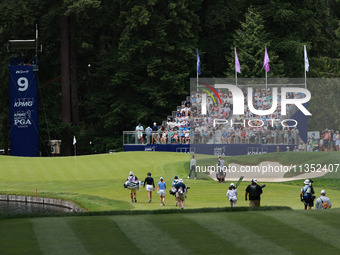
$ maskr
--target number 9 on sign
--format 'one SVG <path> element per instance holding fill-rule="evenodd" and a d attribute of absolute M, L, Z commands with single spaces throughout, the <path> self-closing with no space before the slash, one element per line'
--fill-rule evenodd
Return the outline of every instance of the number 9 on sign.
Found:
<path fill-rule="evenodd" d="M 23 77 L 22 77 L 18 79 L 17 83 L 19 87 L 18 90 L 21 91 L 26 91 L 28 87 L 28 82 L 27 78 Z"/>

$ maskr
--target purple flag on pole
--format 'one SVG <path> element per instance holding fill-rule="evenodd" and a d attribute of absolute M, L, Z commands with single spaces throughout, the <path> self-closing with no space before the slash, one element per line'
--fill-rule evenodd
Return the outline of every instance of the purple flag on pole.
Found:
<path fill-rule="evenodd" d="M 270 62 L 269 57 L 267 52 L 267 48 L 265 45 L 265 53 L 263 63 L 263 68 L 267 71 L 265 72 L 269 72 L 270 71 L 269 62 Z"/>
<path fill-rule="evenodd" d="M 235 55 L 235 66 L 236 72 L 241 73 L 241 68 L 238 58 L 237 54 L 236 47 L 234 47 Z"/>
<path fill-rule="evenodd" d="M 201 67 L 200 69 L 201 61 L 200 60 L 198 48 L 197 49 L 197 71 L 198 75 L 201 75 Z"/>

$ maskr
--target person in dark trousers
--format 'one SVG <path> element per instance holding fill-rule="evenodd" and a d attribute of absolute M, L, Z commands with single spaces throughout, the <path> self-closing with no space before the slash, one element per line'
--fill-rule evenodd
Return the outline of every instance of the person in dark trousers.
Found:
<path fill-rule="evenodd" d="M 307 210 L 307 206 L 310 210 L 313 207 L 314 203 L 315 196 L 314 195 L 314 188 L 313 188 L 311 180 L 307 179 L 304 182 L 304 187 L 301 188 L 300 194 L 300 198 L 301 200 L 304 204 L 304 209 Z"/>
<path fill-rule="evenodd" d="M 191 156 L 190 165 L 190 172 L 188 178 L 189 180 L 193 172 L 195 173 L 195 179 L 194 177 L 195 181 L 197 179 L 196 164 L 196 160 L 194 155 Z"/>
<path fill-rule="evenodd" d="M 151 203 L 152 197 L 152 192 L 155 188 L 154 180 L 151 176 L 151 174 L 152 173 L 148 172 L 143 185 L 144 188 L 146 184 L 146 188 L 149 200 L 149 203 Z"/>
<path fill-rule="evenodd" d="M 257 179 L 252 179 L 251 184 L 246 188 L 245 197 L 246 202 L 248 199 L 248 193 L 249 195 L 249 206 L 252 207 L 260 207 L 260 196 L 263 192 L 261 186 L 260 187 L 257 183 Z"/>

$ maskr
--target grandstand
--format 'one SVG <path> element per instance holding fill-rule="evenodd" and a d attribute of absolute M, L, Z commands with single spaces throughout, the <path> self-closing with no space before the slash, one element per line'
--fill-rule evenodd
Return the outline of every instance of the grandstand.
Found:
<path fill-rule="evenodd" d="M 294 105 L 287 105 L 285 117 L 281 116 L 281 93 L 277 92 L 277 110 L 268 115 L 260 116 L 253 113 L 247 104 L 248 90 L 249 85 L 238 85 L 244 96 L 245 111 L 243 115 L 233 115 L 234 105 L 232 92 L 227 89 L 214 89 L 218 85 L 210 81 L 209 85 L 202 83 L 197 87 L 191 90 L 191 94 L 173 111 L 156 131 L 137 131 L 124 131 L 124 150 L 174 151 L 221 155 L 232 155 L 253 154 L 292 150 L 302 142 L 307 143 L 307 117 Z M 272 84 L 267 89 L 263 84 L 255 85 L 251 84 L 253 88 L 251 98 L 255 109 L 264 111 L 270 109 L 275 101 L 273 97 L 274 91 L 273 87 L 284 86 L 280 84 Z M 299 99 L 304 98 L 304 93 L 287 93 L 286 99 Z M 204 98 L 206 112 L 202 115 L 202 102 Z M 210 93 L 204 86 L 212 89 L 217 93 Z M 142 135 L 143 143 L 137 137 Z M 294 122 L 298 125 L 293 128 Z"/>

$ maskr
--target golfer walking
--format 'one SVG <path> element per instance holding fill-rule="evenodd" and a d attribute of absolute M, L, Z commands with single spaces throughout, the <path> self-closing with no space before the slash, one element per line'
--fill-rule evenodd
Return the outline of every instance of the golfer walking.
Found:
<path fill-rule="evenodd" d="M 149 203 L 151 203 L 152 197 L 152 191 L 155 189 L 154 180 L 151 176 L 151 174 L 152 173 L 148 172 L 143 185 L 144 188 L 146 184 L 146 190 L 148 195 L 149 201 Z"/>
<path fill-rule="evenodd" d="M 165 206 L 165 197 L 166 183 L 164 181 L 163 177 L 160 177 L 160 181 L 158 183 L 158 194 L 159 192 L 161 202 L 161 206 Z"/>

